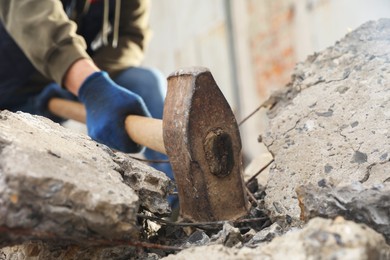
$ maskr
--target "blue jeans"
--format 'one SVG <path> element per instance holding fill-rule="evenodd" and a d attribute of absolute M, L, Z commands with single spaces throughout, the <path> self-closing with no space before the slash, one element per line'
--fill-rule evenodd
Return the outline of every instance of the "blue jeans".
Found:
<path fill-rule="evenodd" d="M 113 79 L 117 84 L 141 96 L 143 99 L 153 118 L 162 119 L 164 102 L 167 86 L 165 77 L 157 70 L 139 67 L 133 67 L 124 71 Z M 171 166 L 169 163 L 150 163 L 150 165 L 156 169 L 165 173 L 172 181 L 174 178 Z M 151 160 L 168 160 L 167 156 L 147 148 L 144 153 L 146 159 Z"/>

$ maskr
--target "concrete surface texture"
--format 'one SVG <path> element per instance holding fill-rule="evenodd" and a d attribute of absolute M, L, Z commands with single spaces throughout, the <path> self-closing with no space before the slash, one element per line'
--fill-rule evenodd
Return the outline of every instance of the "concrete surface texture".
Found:
<path fill-rule="evenodd" d="M 390 19 L 383 19 L 364 24 L 331 47 L 320 53 L 314 54 L 296 67 L 291 84 L 284 93 L 279 95 L 280 100 L 270 112 L 270 125 L 263 140 L 275 158 L 275 165 L 270 171 L 267 189 L 266 203 L 274 218 L 288 215 L 299 221 L 300 211 L 295 188 L 308 183 L 316 184 L 322 180 L 329 180 L 336 185 L 347 185 L 355 182 L 379 184 L 389 180 L 390 150 L 390 93 L 389 89 L 390 73 L 388 64 L 390 60 Z"/>
<path fill-rule="evenodd" d="M 0 242 L 2 246 L 33 239 L 74 242 L 80 245 L 93 244 L 95 239 L 130 239 L 138 237 L 138 228 L 136 224 L 136 215 L 140 205 L 156 213 L 166 213 L 170 211 L 166 198 L 171 183 L 165 175 L 122 154 L 115 153 L 106 147 L 98 144 L 85 135 L 70 131 L 47 119 L 23 113 L 13 113 L 6 111 L 0 111 L 0 225 L 3 230 L 0 234 Z M 137 177 L 140 175 L 148 176 L 143 178 Z"/>

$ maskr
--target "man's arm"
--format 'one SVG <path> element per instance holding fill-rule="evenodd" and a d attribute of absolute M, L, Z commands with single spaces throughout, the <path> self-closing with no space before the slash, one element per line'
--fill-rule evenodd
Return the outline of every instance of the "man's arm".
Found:
<path fill-rule="evenodd" d="M 90 59 L 89 55 L 85 52 L 86 46 L 84 39 L 76 34 L 76 24 L 69 20 L 60 1 L 42 0 L 37 1 L 31 0 L 2 0 L 0 3 L 0 20 L 8 32 L 35 67 L 39 71 L 48 78 L 52 79 L 62 86 L 66 73 L 68 81 L 74 70 L 73 66 L 78 66 L 79 62 L 88 63 L 86 60 Z M 72 89 L 73 89 L 73 80 L 68 83 Z M 92 63 L 89 69 L 96 69 Z M 70 90 L 76 94 L 75 90 Z"/>
<path fill-rule="evenodd" d="M 151 116 L 141 97 L 132 92 L 125 89 L 113 82 L 106 72 L 100 71 L 94 64 L 86 52 L 86 44 L 82 37 L 76 35 L 76 25 L 67 18 L 60 1 L 46 0 L 1 0 L 0 5 L 0 19 L 11 36 L 23 51 L 36 68 L 49 78 L 54 80 L 59 84 L 64 85 L 74 94 L 78 95 L 79 99 L 85 106 L 87 113 L 87 121 L 88 133 L 92 138 L 113 148 L 126 152 L 139 152 L 142 147 L 133 142 L 126 133 L 124 124 L 126 116 L 132 114 L 144 116 Z"/>
<path fill-rule="evenodd" d="M 65 87 L 72 93 L 77 96 L 78 96 L 79 89 L 82 84 L 91 74 L 95 72 L 100 71 L 97 67 L 91 60 L 87 59 L 81 59 L 74 62 L 66 73 L 64 77 L 64 81 L 63 82 Z"/>

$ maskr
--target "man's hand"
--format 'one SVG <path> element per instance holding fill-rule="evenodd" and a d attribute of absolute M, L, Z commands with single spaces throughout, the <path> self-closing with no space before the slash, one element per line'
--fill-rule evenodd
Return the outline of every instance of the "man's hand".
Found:
<path fill-rule="evenodd" d="M 101 72 L 90 59 L 80 59 L 73 63 L 64 76 L 63 83 L 68 90 L 79 97 L 79 100 L 85 105 L 87 113 L 87 126 L 89 136 L 95 140 L 115 149 L 125 152 L 133 153 L 141 151 L 142 147 L 131 140 L 128 135 L 125 129 L 125 116 L 132 115 L 151 116 L 141 97 L 134 93 L 121 87 L 112 81 L 106 72 Z"/>
<path fill-rule="evenodd" d="M 128 135 L 125 129 L 125 118 L 129 115 L 151 116 L 141 97 L 134 93 L 126 89 L 121 87 L 111 80 L 106 72 L 95 72 L 85 80 L 79 89 L 78 94 L 79 99 L 85 105 L 87 113 L 87 126 L 89 136 L 98 141 L 112 148 L 125 152 L 133 153 L 141 151 L 142 147 L 131 140 Z"/>

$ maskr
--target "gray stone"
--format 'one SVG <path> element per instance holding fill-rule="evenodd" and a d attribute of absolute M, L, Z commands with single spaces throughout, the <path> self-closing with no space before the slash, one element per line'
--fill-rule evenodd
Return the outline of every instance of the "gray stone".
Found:
<path fill-rule="evenodd" d="M 133 239 L 138 237 L 139 231 L 135 220 L 140 205 L 156 213 L 168 213 L 169 209 L 165 199 L 166 193 L 170 188 L 170 182 L 166 176 L 121 153 L 115 153 L 106 147 L 98 144 L 85 135 L 74 132 L 44 118 L 23 113 L 13 113 L 4 110 L 0 114 L 0 230 L 0 245 L 22 242 L 28 239 L 54 240 L 59 243 L 98 244 L 104 239 Z M 138 196 L 148 196 L 153 195 L 149 198 L 140 201 Z"/>
<path fill-rule="evenodd" d="M 316 218 L 309 221 L 303 229 L 291 231 L 281 237 L 277 237 L 269 243 L 254 249 L 246 247 L 242 248 L 230 248 L 219 245 L 196 247 L 184 250 L 176 255 L 170 255 L 164 258 L 168 260 L 227 259 L 229 260 L 236 259 L 244 260 L 249 259 L 269 260 L 274 259 L 315 259 L 313 260 L 328 259 L 353 260 L 390 259 L 390 246 L 385 243 L 384 237 L 363 224 L 358 224 L 351 221 L 346 221 L 340 217 L 335 220 Z"/>
<path fill-rule="evenodd" d="M 316 184 L 323 180 L 332 180 L 335 185 L 347 185 L 359 181 L 363 183 L 368 182 L 372 184 L 382 183 L 390 178 L 389 168 L 390 164 L 390 66 L 390 19 L 382 19 L 378 21 L 368 22 L 349 34 L 333 46 L 311 56 L 304 62 L 297 65 L 290 84 L 287 88 L 271 97 L 277 102 L 269 112 L 270 121 L 268 129 L 263 139 L 270 152 L 275 156 L 274 165 L 271 169 L 267 186 L 265 202 L 273 220 L 282 219 L 289 213 L 293 221 L 299 222 L 300 208 L 295 190 L 299 186 L 309 183 Z"/>
<path fill-rule="evenodd" d="M 76 245 L 65 245 L 45 243 L 38 241 L 29 241 L 17 246 L 7 247 L 0 249 L 0 259 L 5 260 L 46 260 L 50 259 L 65 260 L 92 259 L 96 260 L 119 259 L 134 259 L 134 255 L 141 255 L 137 249 L 133 247 L 124 246 L 120 247 L 95 247 L 83 248 Z"/>
<path fill-rule="evenodd" d="M 131 187 L 138 194 L 141 206 L 151 212 L 157 214 L 165 215 L 169 214 L 171 210 L 167 200 L 167 195 L 173 192 L 175 187 L 174 183 L 162 173 L 154 169 L 143 163 L 139 163 L 139 162 L 130 158 L 126 154 L 120 153 L 116 153 L 112 158 L 114 162 L 118 164 L 124 183 Z"/>
<path fill-rule="evenodd" d="M 390 183 L 381 184 L 368 188 L 359 183 L 356 183 L 351 185 L 342 187 L 333 187 L 330 185 L 312 185 L 302 186 L 297 189 L 297 192 L 302 211 L 301 218 L 308 220 L 318 216 L 330 218 L 334 218 L 337 216 L 341 216 L 359 223 L 364 223 L 383 235 L 390 244 Z"/>
<path fill-rule="evenodd" d="M 267 227 L 260 231 L 255 234 L 252 239 L 248 242 L 247 246 L 251 246 L 264 242 L 268 242 L 275 238 L 276 237 L 280 236 L 283 234 L 283 230 L 281 226 L 277 223 L 273 223 L 271 226 Z"/>
<path fill-rule="evenodd" d="M 211 244 L 223 244 L 224 246 L 231 247 L 235 246 L 243 241 L 243 238 L 238 228 L 233 227 L 232 225 L 227 222 L 225 222 L 221 231 L 219 231 L 216 235 L 212 236 L 211 240 Z"/>
<path fill-rule="evenodd" d="M 198 230 L 197 230 L 189 236 L 189 237 L 182 246 L 182 248 L 186 248 L 194 246 L 199 246 L 206 245 L 210 242 L 210 238 L 209 237 L 205 232 Z"/>

